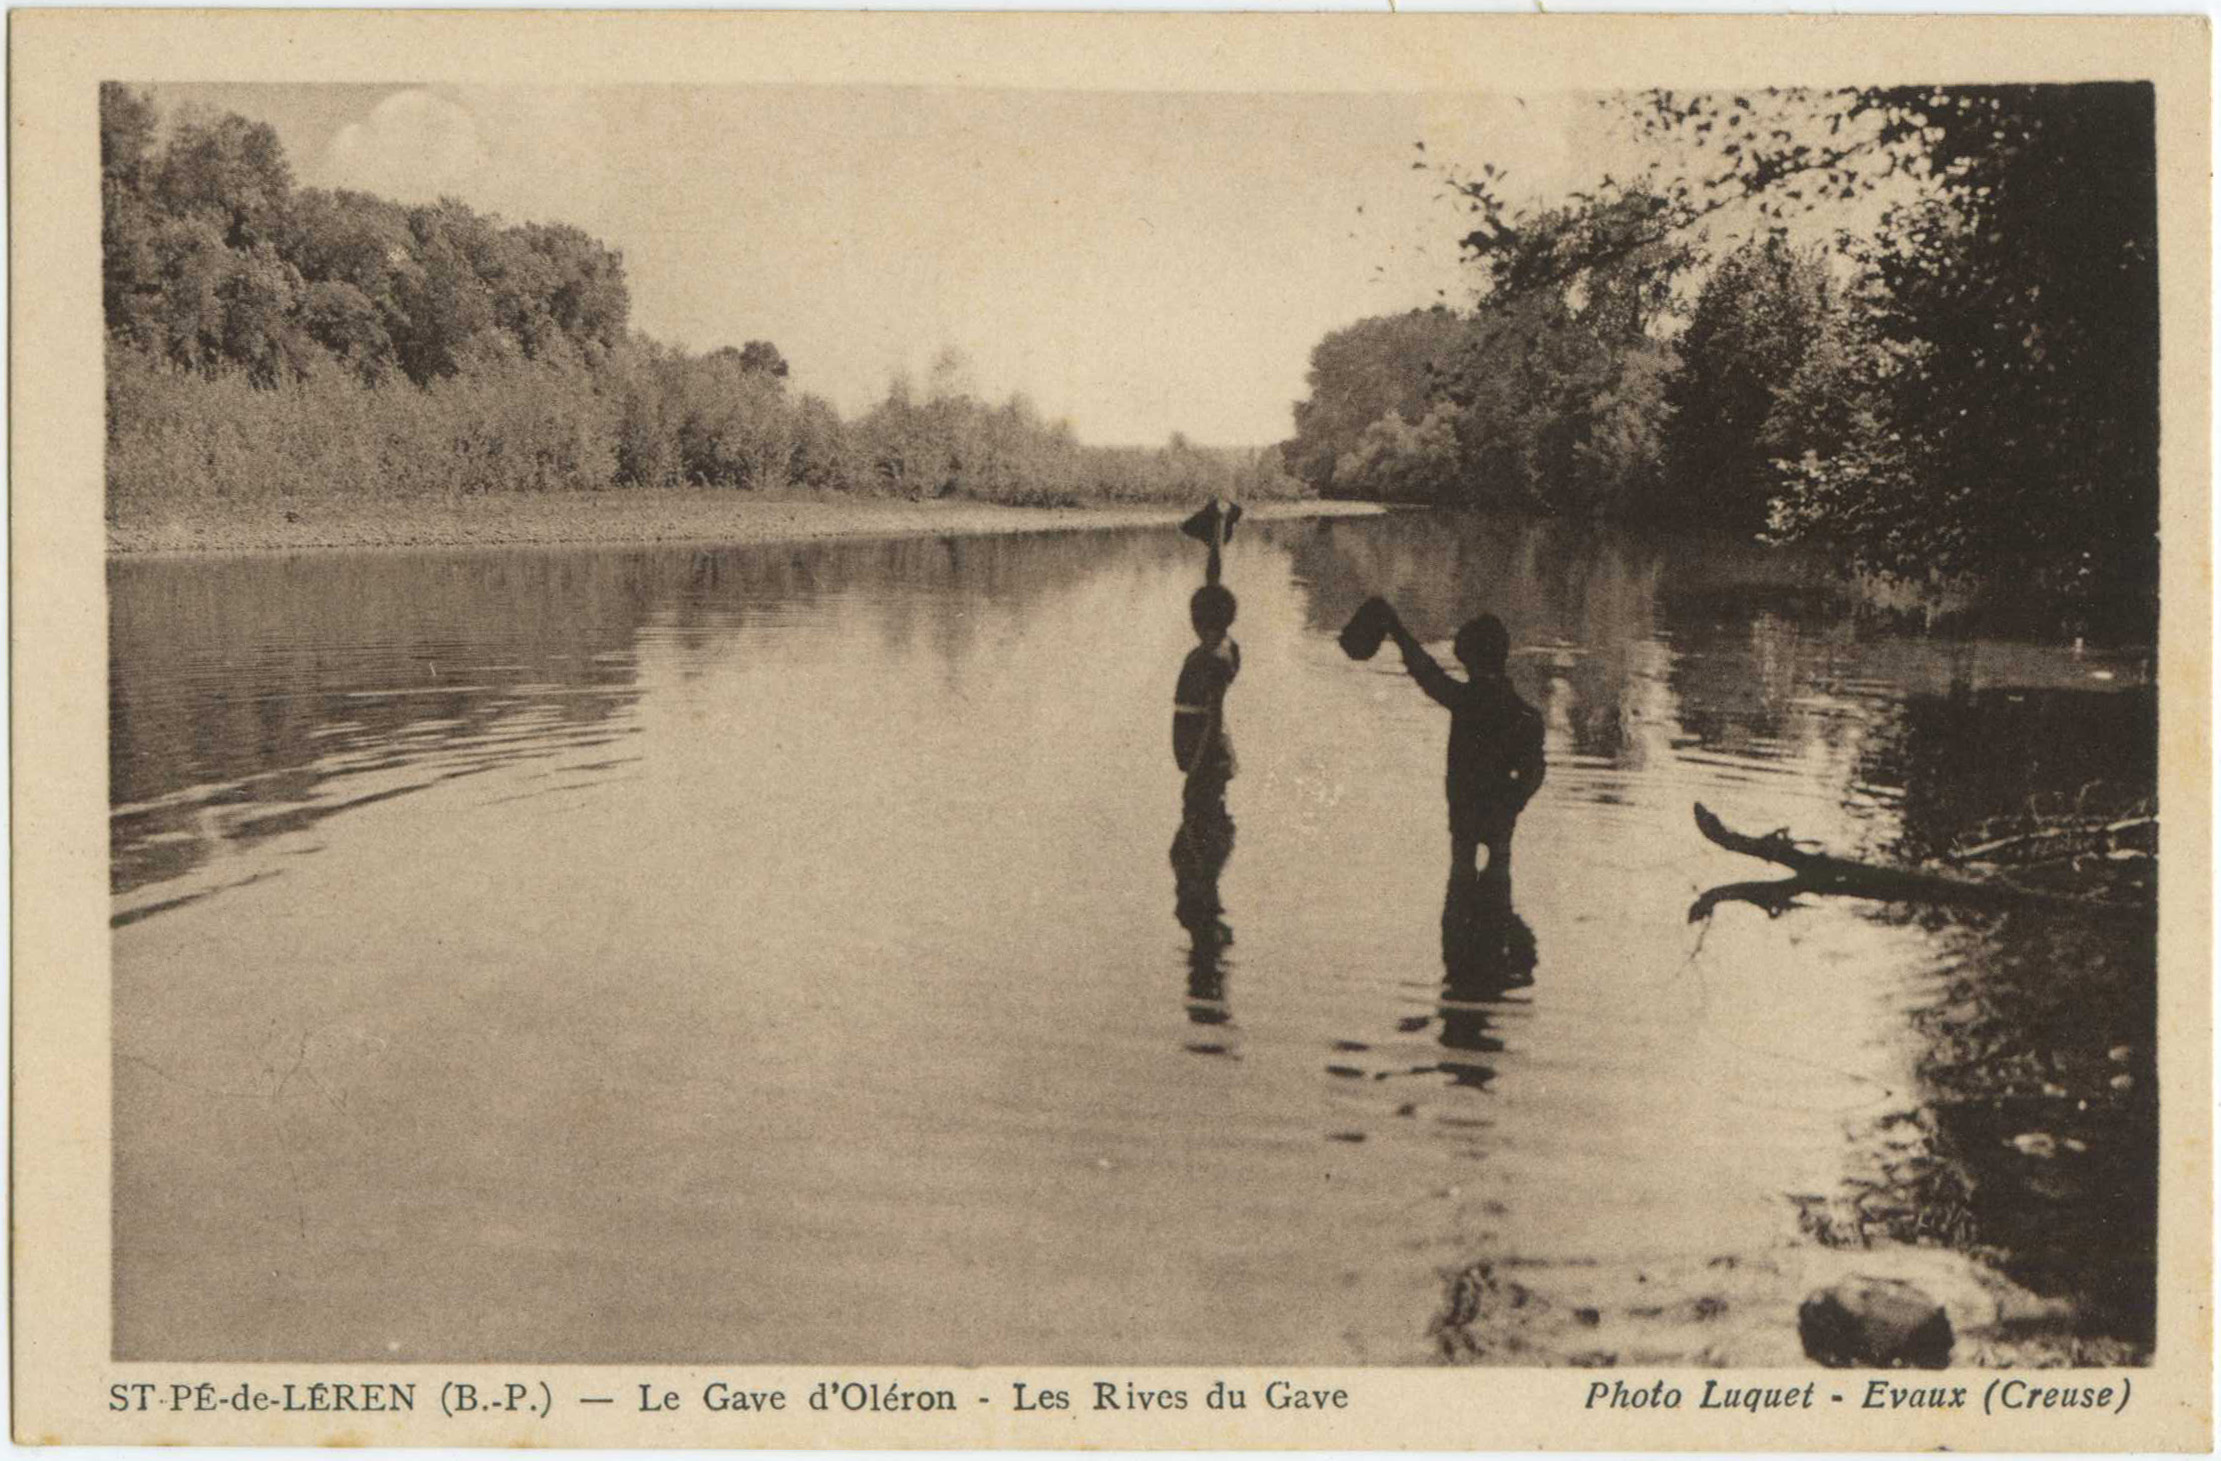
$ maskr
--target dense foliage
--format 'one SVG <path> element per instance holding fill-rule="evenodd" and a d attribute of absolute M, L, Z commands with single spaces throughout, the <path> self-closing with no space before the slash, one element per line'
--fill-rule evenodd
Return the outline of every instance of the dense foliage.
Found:
<path fill-rule="evenodd" d="M 2153 94 L 2146 84 L 1644 96 L 1614 101 L 1655 159 L 1638 182 L 1606 180 L 1556 206 L 1510 207 L 1497 166 L 1444 176 L 1468 216 L 1462 245 L 1480 275 L 1476 306 L 1360 322 L 1321 342 L 1287 460 L 1313 488 L 1327 493 L 1716 526 L 1826 544 L 1868 569 L 1915 580 L 1978 579 L 2042 589 L 2075 614 L 2150 615 L 2156 589 L 2158 332 Z M 1857 228 L 1838 221 L 1865 199 L 1874 202 Z"/>
<path fill-rule="evenodd" d="M 211 503 L 484 491 L 693 485 L 760 490 L 860 491 L 1029 503 L 1288 495 L 1300 489 L 1272 453 L 1207 450 L 1178 440 L 1155 450 L 1088 447 L 1022 399 L 979 401 L 954 354 L 937 363 L 923 392 L 898 379 L 885 400 L 851 422 L 820 397 L 792 391 L 783 353 L 763 339 L 695 354 L 661 345 L 629 329 L 630 300 L 622 256 L 573 226 L 505 223 L 450 198 L 416 208 L 361 193 L 297 187 L 275 131 L 235 115 L 162 119 L 146 97 L 113 83 L 100 92 L 104 305 L 108 336 L 108 490 L 111 515 L 159 513 Z"/>

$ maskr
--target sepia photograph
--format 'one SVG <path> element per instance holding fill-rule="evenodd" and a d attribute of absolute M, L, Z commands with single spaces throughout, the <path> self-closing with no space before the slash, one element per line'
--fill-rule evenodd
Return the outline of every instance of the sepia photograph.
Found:
<path fill-rule="evenodd" d="M 2183 512 L 2162 492 L 2163 358 L 2206 370 L 2205 320 L 2163 328 L 2163 276 L 2205 270 L 2202 130 L 2193 256 L 2163 247 L 2160 91 L 2149 71 L 1988 82 L 1964 66 L 1812 82 L 1793 64 L 1719 86 L 1477 67 L 1365 87 L 453 74 L 430 63 L 373 79 L 115 66 L 73 115 L 67 187 L 97 201 L 98 484 L 83 686 L 104 726 L 105 824 L 104 1034 L 104 1388 L 212 1369 L 257 1411 L 240 1365 L 353 1384 L 339 1410 L 452 1410 L 441 1366 L 785 1367 L 798 1408 L 810 1382 L 870 1384 L 869 1411 L 1225 1409 L 1229 1381 L 1132 1382 L 1147 1367 L 1261 1368 L 1233 1409 L 1344 1408 L 1306 1370 L 1581 1370 L 1569 1410 L 1856 1411 L 1886 1381 L 1892 1407 L 2110 1411 L 2159 1363 L 2210 1375 L 2210 1314 L 2167 1352 L 2162 1187 L 2206 1174 L 2204 1087 L 2169 1087 L 2161 1056 L 2207 1063 L 2205 901 L 2162 902 L 2162 855 L 2205 877 L 2205 771 L 2167 780 L 2161 699 L 2205 690 L 2209 578 L 2162 580 L 2163 553 L 2208 563 L 2202 476 Z M 2162 912 L 2194 950 L 2163 1019 Z M 918 1377 L 953 1367 L 1041 1367 L 1016 1387 Z M 2198 642 L 2163 655 L 2162 609 Z M 697 1379 L 669 1408 L 722 1407 Z"/>

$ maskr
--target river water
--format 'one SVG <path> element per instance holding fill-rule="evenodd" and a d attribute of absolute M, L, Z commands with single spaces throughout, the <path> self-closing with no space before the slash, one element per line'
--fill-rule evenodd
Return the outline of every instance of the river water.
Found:
<path fill-rule="evenodd" d="M 1245 527 L 1228 556 L 1244 668 L 1230 695 L 1232 840 L 1206 917 L 1175 891 L 1183 803 L 1167 725 L 1201 551 L 1169 529 L 713 548 L 335 554 L 118 562 L 111 568 L 116 1354 L 126 1359 L 1073 1363 L 1800 1362 L 1794 1308 L 1811 1286 L 1848 1272 L 1909 1277 L 1948 1303 L 1965 1359 L 2012 1359 L 2030 1324 L 2119 1360 L 2149 1340 L 2154 1137 L 2150 930 L 2084 927 L 2078 914 L 1971 915 L 1815 898 L 1782 910 L 1730 898 L 1691 921 L 1704 890 L 1778 872 L 1699 839 L 1692 803 L 1751 833 L 1784 826 L 1846 854 L 1923 856 L 1969 817 L 2150 764 L 2151 697 L 2142 653 L 1935 636 L 1861 619 L 1816 565 L 1731 544 L 1406 514 Z M 1509 622 L 1514 681 L 1548 720 L 1549 779 L 1520 826 L 1511 897 L 1445 942 L 1444 716 L 1403 675 L 1394 651 L 1353 663 L 1332 636 L 1373 591 L 1436 645 L 1483 607 Z"/>

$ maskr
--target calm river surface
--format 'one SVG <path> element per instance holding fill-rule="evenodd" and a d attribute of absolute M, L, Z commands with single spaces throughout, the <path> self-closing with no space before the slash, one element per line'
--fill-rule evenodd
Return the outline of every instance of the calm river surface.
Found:
<path fill-rule="evenodd" d="M 760 547 L 343 554 L 115 563 L 111 570 L 117 1355 L 129 1359 L 1424 1363 L 1461 1270 L 1483 1307 L 1462 1358 L 1796 1364 L 1795 1303 L 1846 1270 L 1911 1276 L 1949 1303 L 1968 1359 L 1992 1321 L 2039 1318 L 2132 1354 L 2150 1328 L 2151 1016 L 2149 936 L 1819 899 L 1779 914 L 1736 900 L 1691 923 L 1700 892 L 1772 874 L 1697 837 L 1693 801 L 1751 833 L 1783 826 L 1845 853 L 1922 856 L 1964 820 L 2151 754 L 2145 658 L 1860 625 L 1818 572 L 1749 548 L 1404 514 L 1245 528 L 1228 558 L 1245 666 L 1230 696 L 1235 843 L 1218 884 L 1231 943 L 1176 919 L 1172 846 L 1183 806 L 1167 725 L 1201 551 L 1168 529 Z M 1386 654 L 1353 664 L 1332 636 L 1378 590 L 1439 650 L 1462 617 L 1489 607 L 1512 627 L 1514 679 L 1548 719 L 1549 780 L 1521 825 L 1512 907 L 1479 967 L 1444 956 L 1446 721 Z"/>

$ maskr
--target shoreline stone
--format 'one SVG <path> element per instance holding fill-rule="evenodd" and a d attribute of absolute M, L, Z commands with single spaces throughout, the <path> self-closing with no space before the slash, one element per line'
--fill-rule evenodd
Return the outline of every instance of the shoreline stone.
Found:
<path fill-rule="evenodd" d="M 1955 1337 L 1943 1305 L 1915 1286 L 1902 1280 L 1855 1276 L 1811 1294 L 1799 1307 L 1799 1333 L 1809 1358 L 1831 1368 L 1945 1368 L 1949 1363 Z"/>

